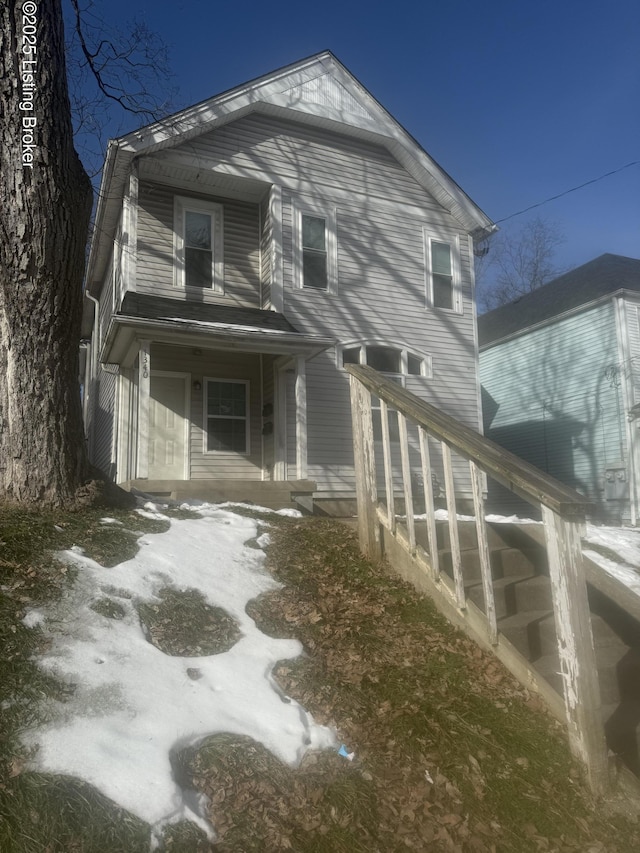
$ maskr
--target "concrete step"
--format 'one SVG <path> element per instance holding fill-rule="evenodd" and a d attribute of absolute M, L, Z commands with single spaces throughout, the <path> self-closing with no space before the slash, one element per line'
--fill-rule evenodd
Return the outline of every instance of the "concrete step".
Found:
<path fill-rule="evenodd" d="M 498 619 L 513 615 L 518 612 L 517 601 L 517 588 L 528 579 L 536 579 L 533 575 L 526 576 L 501 578 L 493 581 L 493 586 L 496 615 Z M 467 597 L 485 613 L 484 592 L 482 583 L 475 583 L 466 587 Z"/>
<path fill-rule="evenodd" d="M 522 551 L 512 548 L 503 547 L 489 551 L 493 578 L 498 579 L 509 577 L 529 577 L 537 573 L 538 567 L 537 554 L 536 550 Z M 481 580 L 480 555 L 477 549 L 461 550 L 461 557 L 465 581 L 471 583 Z M 443 550 L 439 553 L 441 569 L 449 574 L 453 574 L 451 551 Z"/>
<path fill-rule="evenodd" d="M 515 611 L 521 612 L 547 610 L 551 611 L 553 607 L 550 579 L 544 575 L 538 575 L 532 578 L 525 579 L 517 584 L 514 589 L 515 601 Z"/>
<path fill-rule="evenodd" d="M 629 653 L 629 649 L 623 644 L 609 645 L 596 647 L 596 656 L 602 705 L 609 705 L 620 701 L 625 688 L 621 682 L 622 675 L 620 671 L 621 663 Z M 562 696 L 563 680 L 560 673 L 559 658 L 558 653 L 543 655 L 535 661 L 535 668 L 551 685 Z"/>
<path fill-rule="evenodd" d="M 167 498 L 174 501 L 190 500 L 195 499 L 215 503 L 228 501 L 258 505 L 273 509 L 297 507 L 296 500 L 297 496 L 311 496 L 316 488 L 315 482 L 307 480 L 291 481 L 229 480 L 204 479 L 187 481 L 169 480 L 135 480 L 124 484 L 125 488 L 136 490 L 160 498 Z"/>
<path fill-rule="evenodd" d="M 621 701 L 623 702 L 604 705 L 602 709 L 608 748 L 633 772 L 640 777 L 640 701 Z"/>
<path fill-rule="evenodd" d="M 551 654 L 556 648 L 553 615 L 547 610 L 513 614 L 499 620 L 498 628 L 527 660 L 534 661 L 544 654 Z M 553 643 L 548 640 L 552 631 Z"/>

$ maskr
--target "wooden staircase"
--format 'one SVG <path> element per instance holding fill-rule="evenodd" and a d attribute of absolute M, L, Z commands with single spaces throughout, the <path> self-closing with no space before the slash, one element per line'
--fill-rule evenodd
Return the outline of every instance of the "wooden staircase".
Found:
<path fill-rule="evenodd" d="M 497 623 L 499 631 L 536 669 L 560 696 L 563 689 L 559 663 L 558 644 L 546 550 L 540 542 L 541 525 L 517 525 L 509 523 L 487 524 Z M 640 625 L 597 590 L 589 587 L 591 622 L 595 648 L 604 724 L 609 748 L 633 773 L 640 773 Z M 485 608 L 476 527 L 473 522 L 459 522 L 458 528 L 466 598 L 484 612 Z M 440 567 L 453 581 L 453 571 L 448 524 L 439 521 L 437 527 Z"/>

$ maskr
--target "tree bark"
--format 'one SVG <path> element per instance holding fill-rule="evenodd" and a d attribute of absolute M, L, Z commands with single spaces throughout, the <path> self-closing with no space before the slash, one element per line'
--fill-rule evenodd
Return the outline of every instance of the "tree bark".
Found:
<path fill-rule="evenodd" d="M 66 72 L 61 0 L 8 0 L 0 9 L 0 497 L 21 502 L 67 503 L 72 500 L 79 486 L 90 476 L 85 447 L 79 385 L 79 353 L 84 257 L 92 200 L 91 184 L 74 148 Z"/>

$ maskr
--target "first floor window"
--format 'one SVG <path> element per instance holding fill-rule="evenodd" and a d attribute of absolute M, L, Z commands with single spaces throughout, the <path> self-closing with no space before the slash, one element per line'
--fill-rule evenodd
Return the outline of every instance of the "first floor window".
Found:
<path fill-rule="evenodd" d="M 249 383 L 245 381 L 238 381 L 210 379 L 206 383 L 206 401 L 205 405 L 206 417 L 206 450 L 216 452 L 248 453 L 249 397 Z"/>

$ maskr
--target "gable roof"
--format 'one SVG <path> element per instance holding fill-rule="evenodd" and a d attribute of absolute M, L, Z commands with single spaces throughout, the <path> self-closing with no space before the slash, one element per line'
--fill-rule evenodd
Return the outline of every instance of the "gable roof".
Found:
<path fill-rule="evenodd" d="M 486 346 L 528 329 L 541 323 L 621 290 L 640 291 L 640 260 L 607 253 L 556 278 L 542 287 L 507 304 L 478 317 L 479 346 Z"/>
<path fill-rule="evenodd" d="M 339 61 L 331 52 L 325 51 L 267 74 L 109 142 L 96 214 L 95 234 L 101 236 L 92 243 L 87 274 L 87 286 L 91 293 L 102 273 L 107 243 L 113 238 L 132 164 L 136 157 L 173 148 L 253 112 L 269 114 L 363 139 L 385 147 L 412 176 L 422 186 L 460 222 L 462 228 L 479 239 L 494 231 L 496 226 L 419 144 Z"/>

